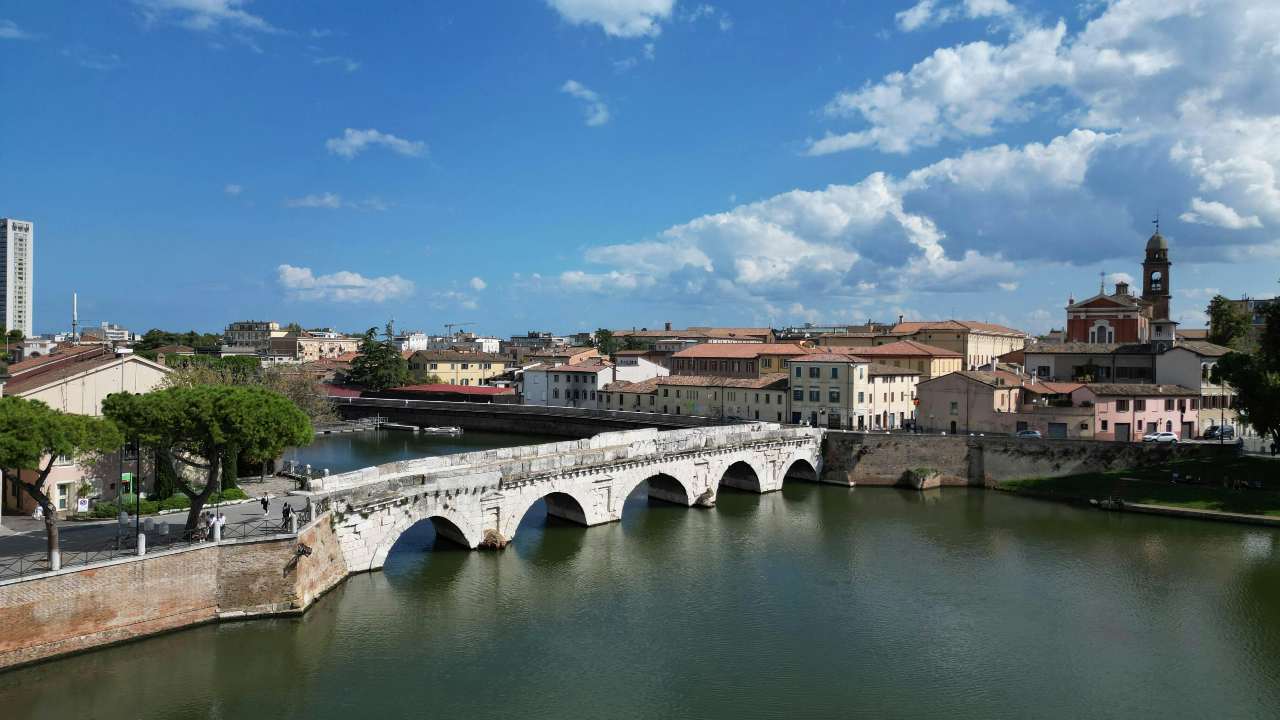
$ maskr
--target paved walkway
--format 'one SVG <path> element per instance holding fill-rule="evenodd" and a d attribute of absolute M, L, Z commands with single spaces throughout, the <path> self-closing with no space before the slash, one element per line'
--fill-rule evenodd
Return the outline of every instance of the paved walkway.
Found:
<path fill-rule="evenodd" d="M 4 515 L 0 520 L 0 558 L 44 552 L 46 548 L 44 520 L 24 515 Z M 119 529 L 117 520 L 87 521 L 64 521 L 59 522 L 60 547 L 65 551 L 99 550 L 118 537 Z M 220 510 L 230 523 L 261 519 L 264 515 L 260 503 L 255 499 L 248 502 L 221 505 Z M 170 532 L 180 532 L 186 520 L 187 509 L 172 513 L 145 516 L 170 525 Z M 271 493 L 268 517 L 279 519 L 286 499 L 281 495 L 290 488 L 282 485 L 279 491 Z M 305 508 L 305 498 L 290 497 L 286 500 L 296 511 Z M 258 494 L 262 486 L 256 483 L 250 487 L 241 486 L 248 494 Z M 126 534 L 133 534 L 133 521 L 132 517 Z M 211 511 L 215 505 L 205 505 Z"/>

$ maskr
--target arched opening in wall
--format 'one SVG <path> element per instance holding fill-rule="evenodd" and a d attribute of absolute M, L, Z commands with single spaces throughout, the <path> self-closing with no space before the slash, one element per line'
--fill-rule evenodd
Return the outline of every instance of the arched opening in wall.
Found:
<path fill-rule="evenodd" d="M 739 461 L 730 465 L 725 471 L 720 480 L 720 486 L 756 493 L 762 492 L 762 483 L 754 468 L 748 463 L 744 461 Z"/>
<path fill-rule="evenodd" d="M 581 504 L 571 495 L 561 492 L 552 492 L 531 504 L 517 524 L 517 534 L 528 528 L 535 528 L 541 526 L 572 524 L 583 526 L 587 524 L 585 511 Z"/>
<path fill-rule="evenodd" d="M 819 478 L 817 471 L 811 463 L 802 458 L 794 461 L 786 470 L 783 479 L 783 483 L 794 482 L 802 482 L 817 483 Z"/>
<path fill-rule="evenodd" d="M 674 476 L 660 472 L 636 484 L 624 500 L 621 519 L 626 531 L 658 534 L 687 521 L 685 512 L 691 501 L 684 485 Z"/>
<path fill-rule="evenodd" d="M 439 572 L 450 573 L 456 571 L 470 554 L 469 546 L 461 529 L 453 522 L 443 517 L 435 516 L 418 522 L 408 528 L 397 538 L 388 552 L 383 570 L 390 573 L 426 571 L 429 566 L 432 574 Z"/>
<path fill-rule="evenodd" d="M 560 563 L 580 551 L 585 537 L 586 516 L 582 505 L 573 497 L 565 493 L 553 492 L 533 502 L 520 519 L 516 527 L 514 536 L 508 538 L 521 557 L 536 564 L 549 564 Z"/>

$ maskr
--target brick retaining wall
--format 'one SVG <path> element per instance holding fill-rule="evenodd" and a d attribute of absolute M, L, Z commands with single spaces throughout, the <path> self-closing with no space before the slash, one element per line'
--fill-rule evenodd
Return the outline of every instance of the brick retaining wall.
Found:
<path fill-rule="evenodd" d="M 150 554 L 140 558 L 124 558 L 84 567 L 0 582 L 0 670 L 80 651 L 218 620 L 267 614 L 289 614 L 301 612 L 348 574 L 327 513 L 302 531 L 299 536 L 227 541 Z M 311 548 L 311 555 L 294 559 L 299 542 Z"/>

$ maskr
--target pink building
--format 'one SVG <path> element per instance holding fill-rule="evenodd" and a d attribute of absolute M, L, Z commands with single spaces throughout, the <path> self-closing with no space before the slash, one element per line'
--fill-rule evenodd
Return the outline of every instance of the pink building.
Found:
<path fill-rule="evenodd" d="M 1074 391 L 1071 396 L 1074 404 L 1080 405 L 1091 404 L 1094 409 L 1094 439 L 1139 442 L 1146 433 L 1167 431 L 1177 434 L 1180 439 L 1192 439 L 1199 434 L 1199 395 L 1197 391 L 1177 385 L 1110 383 L 1090 383 Z"/>

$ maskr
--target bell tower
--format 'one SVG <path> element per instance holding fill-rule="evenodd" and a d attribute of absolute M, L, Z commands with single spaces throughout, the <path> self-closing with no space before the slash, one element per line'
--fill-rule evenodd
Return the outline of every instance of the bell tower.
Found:
<path fill-rule="evenodd" d="M 1143 264 L 1143 286 L 1142 299 L 1151 303 L 1153 320 L 1169 319 L 1169 302 L 1171 294 L 1170 269 L 1171 263 L 1169 259 L 1168 244 L 1164 237 L 1160 234 L 1157 219 L 1155 232 L 1146 243 L 1145 258 Z"/>

